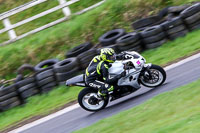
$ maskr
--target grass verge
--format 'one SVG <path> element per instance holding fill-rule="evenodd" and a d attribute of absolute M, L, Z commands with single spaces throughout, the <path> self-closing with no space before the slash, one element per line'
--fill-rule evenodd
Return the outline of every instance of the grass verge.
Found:
<path fill-rule="evenodd" d="M 78 94 L 81 88 L 75 87 L 66 88 L 65 86 L 61 87 L 60 87 L 45 95 L 40 95 L 33 97 L 29 99 L 27 104 L 23 106 L 15 108 L 5 112 L 1 113 L 0 114 L 0 130 L 2 130 L 15 123 L 25 119 L 28 119 L 35 116 L 50 113 L 50 111 L 64 105 L 65 104 L 74 100 L 76 100 Z M 152 49 L 141 54 L 147 59 L 147 61 L 155 64 L 164 65 L 177 60 L 178 59 L 192 54 L 200 50 L 200 31 L 196 31 L 187 35 L 186 37 L 180 38 L 175 41 L 171 42 L 169 42 L 156 49 Z"/>
<path fill-rule="evenodd" d="M 80 130 L 75 133 L 124 133 L 122 132 L 131 133 L 188 133 L 198 133 L 200 130 L 200 111 L 199 113 L 200 107 L 199 101 L 200 93 L 200 80 L 199 80 L 183 87 L 178 88 L 172 91 L 161 94 L 136 107 L 120 113 L 114 116 L 102 120 L 93 125 L 81 130 Z"/>

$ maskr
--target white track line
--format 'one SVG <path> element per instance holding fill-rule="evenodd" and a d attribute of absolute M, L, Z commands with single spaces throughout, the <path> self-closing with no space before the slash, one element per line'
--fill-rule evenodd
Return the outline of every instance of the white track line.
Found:
<path fill-rule="evenodd" d="M 200 57 L 200 53 L 197 54 L 182 60 L 178 62 L 168 66 L 164 68 L 166 71 L 167 71 L 181 65 L 193 60 L 194 60 Z"/>
<path fill-rule="evenodd" d="M 19 128 L 9 132 L 7 133 L 19 133 L 30 128 L 45 122 L 59 116 L 75 109 L 79 107 L 79 104 L 75 104 L 71 106 L 57 112 L 52 114 L 40 119 L 33 122 L 25 125 Z"/>
<path fill-rule="evenodd" d="M 33 122 L 25 125 L 19 128 L 9 132 L 7 133 L 19 133 L 23 131 L 33 127 L 40 124 L 50 120 L 54 118 L 64 114 L 75 109 L 79 107 L 79 104 L 75 104 L 71 106 L 57 112 L 52 114 L 40 119 Z M 192 56 L 178 62 L 168 66 L 164 68 L 167 71 L 174 68 L 179 66 L 183 64 L 198 58 L 200 57 L 200 53 L 197 54 Z"/>

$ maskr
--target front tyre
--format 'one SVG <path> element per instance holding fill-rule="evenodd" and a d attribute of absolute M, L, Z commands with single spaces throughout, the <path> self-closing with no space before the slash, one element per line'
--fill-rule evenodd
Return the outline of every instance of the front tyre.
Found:
<path fill-rule="evenodd" d="M 152 65 L 151 67 L 140 76 L 140 83 L 145 86 L 148 87 L 152 88 L 157 87 L 161 85 L 165 82 L 166 78 L 166 74 L 165 70 L 161 67 L 157 65 Z"/>
<path fill-rule="evenodd" d="M 89 88 L 85 88 L 82 90 L 81 91 L 78 96 L 78 101 L 80 106 L 84 109 L 88 111 L 95 112 L 100 110 L 106 107 L 108 103 L 108 98 L 107 100 L 99 98 L 97 95 L 97 91 L 93 90 L 95 89 Z"/>

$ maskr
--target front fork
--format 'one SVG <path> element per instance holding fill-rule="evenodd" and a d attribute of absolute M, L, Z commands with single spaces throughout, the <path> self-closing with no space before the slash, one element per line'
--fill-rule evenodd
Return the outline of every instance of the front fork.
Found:
<path fill-rule="evenodd" d="M 151 63 L 147 63 L 149 64 L 145 64 L 142 71 L 141 75 L 145 76 L 144 77 L 144 78 L 151 79 L 152 78 L 150 73 L 150 69 L 152 65 Z"/>

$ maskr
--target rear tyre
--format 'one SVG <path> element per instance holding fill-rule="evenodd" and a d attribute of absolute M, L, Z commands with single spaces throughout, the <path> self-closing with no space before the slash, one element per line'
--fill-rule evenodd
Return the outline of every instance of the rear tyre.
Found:
<path fill-rule="evenodd" d="M 78 101 L 80 106 L 84 109 L 88 111 L 95 112 L 101 110 L 107 106 L 109 100 L 108 99 L 104 100 L 106 99 L 102 99 L 98 98 L 97 93 L 97 91 L 91 88 L 85 88 L 79 93 L 78 97 Z"/>
<path fill-rule="evenodd" d="M 157 87 L 161 85 L 165 82 L 166 78 L 166 74 L 165 70 L 161 67 L 157 65 L 152 65 L 149 69 L 149 70 L 146 74 L 146 72 L 140 76 L 140 83 L 145 86 L 148 87 L 152 88 Z"/>

